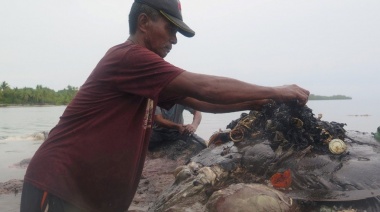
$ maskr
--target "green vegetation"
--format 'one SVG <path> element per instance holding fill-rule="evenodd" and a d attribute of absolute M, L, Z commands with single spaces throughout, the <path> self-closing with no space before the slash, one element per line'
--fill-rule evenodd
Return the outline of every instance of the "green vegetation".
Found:
<path fill-rule="evenodd" d="M 68 85 L 65 89 L 57 91 L 57 92 L 49 88 L 45 87 L 41 85 L 37 85 L 35 89 L 26 87 L 22 88 L 11 88 L 7 82 L 3 81 L 0 85 L 0 106 L 13 105 L 66 105 L 73 99 L 77 92 L 79 88 Z M 351 99 L 353 98 L 342 95 L 323 96 L 311 94 L 310 93 L 309 100 L 344 100 Z"/>
<path fill-rule="evenodd" d="M 41 85 L 37 85 L 35 89 L 26 87 L 22 88 L 11 88 L 8 83 L 4 81 L 0 85 L 0 105 L 6 106 L 7 105 L 67 105 L 73 98 L 76 94 L 79 88 L 68 85 L 65 89 L 57 91 L 57 92 L 49 88 L 45 87 Z"/>
<path fill-rule="evenodd" d="M 323 96 L 311 94 L 310 93 L 309 100 L 345 100 L 352 99 L 352 98 L 347 96 L 341 95 L 325 96 Z"/>

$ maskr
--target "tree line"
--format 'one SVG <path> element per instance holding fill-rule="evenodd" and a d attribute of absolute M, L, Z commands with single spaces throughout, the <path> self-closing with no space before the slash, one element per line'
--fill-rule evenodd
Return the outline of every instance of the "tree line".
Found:
<path fill-rule="evenodd" d="M 316 95 L 312 94 L 309 95 L 309 100 L 348 100 L 353 98 L 351 97 L 350 97 L 342 95 L 325 96 Z"/>
<path fill-rule="evenodd" d="M 7 82 L 3 81 L 0 85 L 0 105 L 66 105 L 73 99 L 77 92 L 78 88 L 69 85 L 62 90 L 55 91 L 55 90 L 45 87 L 41 85 L 37 85 L 36 88 L 30 88 L 26 87 L 22 88 L 11 88 Z"/>
<path fill-rule="evenodd" d="M 34 88 L 30 88 L 26 87 L 22 88 L 11 88 L 7 82 L 3 81 L 0 85 L 0 105 L 66 105 L 73 99 L 77 92 L 78 88 L 69 85 L 62 90 L 58 90 L 57 92 L 52 89 L 38 85 Z M 311 94 L 310 93 L 309 100 L 338 100 L 351 99 L 353 98 L 342 95 L 323 96 Z"/>

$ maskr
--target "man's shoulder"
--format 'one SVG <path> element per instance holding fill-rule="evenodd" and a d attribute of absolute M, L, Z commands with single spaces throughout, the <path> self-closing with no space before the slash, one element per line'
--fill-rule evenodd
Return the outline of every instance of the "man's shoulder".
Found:
<path fill-rule="evenodd" d="M 144 68 L 149 67 L 149 69 L 157 69 L 157 67 L 163 67 L 167 68 L 172 66 L 162 58 L 157 55 L 157 54 L 142 46 L 130 43 L 131 42 L 126 42 L 121 44 L 116 45 L 110 48 L 105 55 L 102 60 L 108 63 L 119 63 L 122 67 L 139 68 Z"/>

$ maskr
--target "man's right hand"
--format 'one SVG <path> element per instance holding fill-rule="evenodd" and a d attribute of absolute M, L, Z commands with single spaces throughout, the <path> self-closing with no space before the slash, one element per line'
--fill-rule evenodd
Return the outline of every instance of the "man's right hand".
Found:
<path fill-rule="evenodd" d="M 282 102 L 295 102 L 299 105 L 302 106 L 306 104 L 307 103 L 310 92 L 307 90 L 298 86 L 293 84 L 294 85 L 287 85 L 276 87 L 278 93 L 277 97 L 278 96 L 275 100 L 275 101 Z"/>
<path fill-rule="evenodd" d="M 178 124 L 177 129 L 180 134 L 180 135 L 184 135 L 186 131 L 186 129 L 184 125 Z"/>

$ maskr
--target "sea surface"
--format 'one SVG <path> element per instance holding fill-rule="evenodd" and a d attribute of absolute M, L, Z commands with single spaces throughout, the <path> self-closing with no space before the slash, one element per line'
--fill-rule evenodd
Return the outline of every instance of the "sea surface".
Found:
<path fill-rule="evenodd" d="M 64 110 L 66 106 L 39 106 L 37 107 L 0 107 L 0 182 L 5 182 L 11 179 L 22 179 L 26 169 L 17 165 L 24 159 L 31 158 L 40 145 L 43 141 L 43 133 L 48 131 L 55 126 Z M 309 101 L 307 106 L 310 107 L 315 115 L 322 114 L 322 120 L 331 122 L 332 121 L 348 124 L 345 127 L 346 130 L 355 130 L 365 132 L 375 132 L 380 125 L 380 100 L 354 100 L 335 100 Z M 233 120 L 239 118 L 241 113 L 246 111 L 232 113 L 220 114 L 202 113 L 202 120 L 196 134 L 208 141 L 212 134 L 220 130 L 225 130 L 227 125 Z M 14 195 L 0 195 L 0 211 L 13 211 L 5 204 L 10 197 L 14 202 Z M 191 122 L 192 118 L 191 113 L 184 112 L 185 123 Z"/>

